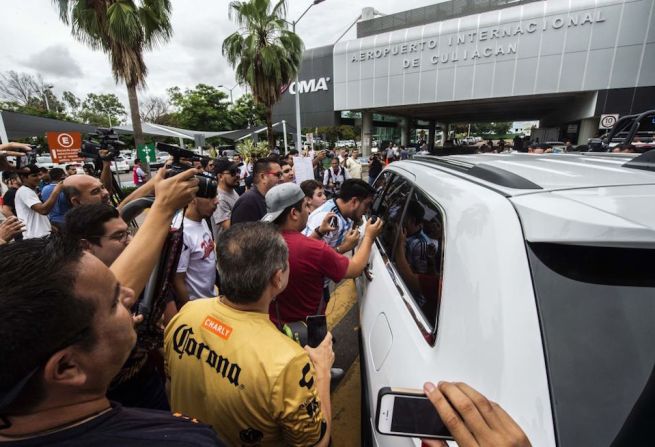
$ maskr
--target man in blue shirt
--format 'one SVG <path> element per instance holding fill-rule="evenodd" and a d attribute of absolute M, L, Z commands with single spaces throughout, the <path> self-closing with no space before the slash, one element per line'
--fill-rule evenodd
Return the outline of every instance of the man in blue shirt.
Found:
<path fill-rule="evenodd" d="M 69 209 L 69 205 L 64 193 L 65 192 L 61 192 L 56 203 L 48 215 L 50 221 L 52 226 L 62 231 L 65 219 L 64 218 L 66 213 Z M 65 174 L 64 170 L 60 168 L 52 168 L 50 171 L 50 178 L 51 182 L 45 186 L 43 188 L 41 192 L 41 199 L 45 202 L 50 196 L 57 183 L 63 181 Z"/>

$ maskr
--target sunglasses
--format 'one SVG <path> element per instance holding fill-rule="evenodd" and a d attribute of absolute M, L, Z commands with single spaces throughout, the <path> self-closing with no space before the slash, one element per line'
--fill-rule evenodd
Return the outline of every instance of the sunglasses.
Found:
<path fill-rule="evenodd" d="M 270 172 L 270 171 L 266 173 L 269 175 L 273 175 L 277 177 L 277 178 L 281 178 L 283 176 L 283 172 Z"/>

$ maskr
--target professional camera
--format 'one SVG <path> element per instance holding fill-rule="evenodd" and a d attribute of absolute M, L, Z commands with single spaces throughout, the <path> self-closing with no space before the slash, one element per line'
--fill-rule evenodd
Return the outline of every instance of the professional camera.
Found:
<path fill-rule="evenodd" d="M 189 150 L 176 146 L 157 142 L 155 148 L 159 151 L 164 151 L 173 156 L 173 163 L 169 166 L 166 175 L 166 179 L 192 168 L 193 166 L 184 162 L 181 162 L 181 158 L 190 160 L 191 162 L 195 160 L 209 159 L 209 157 L 199 156 Z M 203 172 L 204 173 L 195 175 L 199 182 L 199 189 L 196 195 L 202 198 L 216 198 L 218 183 L 214 175 Z"/>
<path fill-rule="evenodd" d="M 82 144 L 82 149 L 79 153 L 79 156 L 87 158 L 93 158 L 97 160 L 110 161 L 114 160 L 115 157 L 119 155 L 120 149 L 126 144 L 119 140 L 119 136 L 111 129 L 103 128 L 97 128 L 96 133 L 89 134 L 90 140 L 84 140 Z M 101 157 L 99 153 L 100 150 L 106 150 L 110 153 L 105 157 Z"/>

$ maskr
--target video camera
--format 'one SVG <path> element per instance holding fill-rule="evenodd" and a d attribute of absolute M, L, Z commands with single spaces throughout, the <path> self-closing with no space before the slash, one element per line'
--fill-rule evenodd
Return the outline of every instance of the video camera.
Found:
<path fill-rule="evenodd" d="M 155 148 L 159 151 L 164 151 L 173 156 L 173 163 L 169 166 L 165 178 L 169 178 L 180 173 L 192 168 L 193 166 L 189 164 L 181 162 L 181 158 L 189 159 L 191 162 L 195 160 L 209 159 L 209 157 L 199 156 L 189 150 L 173 145 L 157 142 Z M 214 175 L 204 173 L 195 175 L 199 182 L 199 189 L 196 195 L 201 198 L 216 198 L 218 183 Z"/>
<path fill-rule="evenodd" d="M 122 148 L 126 144 L 119 140 L 119 136 L 112 129 L 104 128 L 97 128 L 96 133 L 89 134 L 90 139 L 82 141 L 82 149 L 79 153 L 79 156 L 87 158 L 93 158 L 97 160 L 108 161 L 112 161 L 119 154 L 121 146 Z M 100 150 L 106 150 L 110 153 L 105 157 L 101 157 L 99 153 Z"/>

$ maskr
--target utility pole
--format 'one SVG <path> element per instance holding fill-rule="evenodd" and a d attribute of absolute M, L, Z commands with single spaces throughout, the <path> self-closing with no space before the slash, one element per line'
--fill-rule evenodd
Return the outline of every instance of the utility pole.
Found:
<path fill-rule="evenodd" d="M 300 66 L 296 74 L 294 82 L 295 86 L 295 103 L 296 125 L 296 150 L 301 151 L 302 148 L 301 143 L 301 132 L 302 134 L 300 111 L 300 92 L 298 87 L 299 83 L 298 73 L 300 69 Z M 314 0 L 300 16 L 296 21 L 289 22 L 292 26 L 292 31 L 295 35 L 296 29 L 296 25 L 311 8 L 316 5 L 326 0 Z M 291 90 L 291 87 L 288 89 Z"/>

